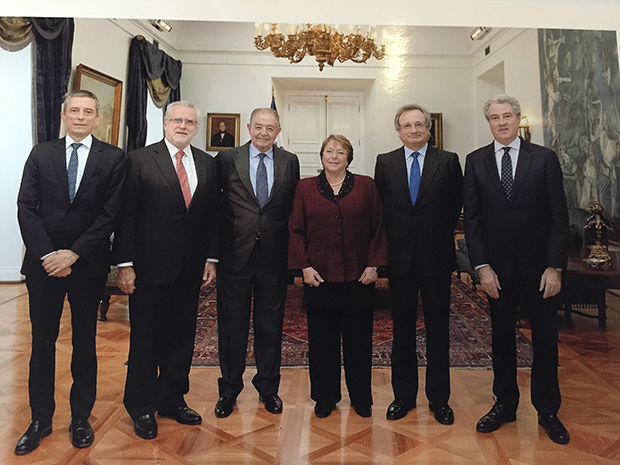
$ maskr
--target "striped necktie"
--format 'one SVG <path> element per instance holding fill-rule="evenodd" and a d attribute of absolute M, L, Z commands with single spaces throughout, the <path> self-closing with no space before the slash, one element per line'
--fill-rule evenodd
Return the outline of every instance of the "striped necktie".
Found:
<path fill-rule="evenodd" d="M 410 174 L 409 187 L 412 203 L 415 207 L 420 185 L 421 172 L 420 174 L 420 166 L 418 160 L 419 152 L 414 152 L 410 155 L 413 157 L 413 161 Z"/>
<path fill-rule="evenodd" d="M 72 150 L 67 170 L 69 197 L 70 202 L 72 203 L 75 197 L 76 193 L 76 189 L 78 168 L 79 161 L 78 156 L 78 150 L 83 144 L 75 142 L 71 144 Z"/>

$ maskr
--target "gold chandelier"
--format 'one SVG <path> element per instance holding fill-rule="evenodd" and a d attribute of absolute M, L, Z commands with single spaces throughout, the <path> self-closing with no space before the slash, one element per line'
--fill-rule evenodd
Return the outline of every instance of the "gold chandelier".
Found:
<path fill-rule="evenodd" d="M 299 24 L 288 24 L 286 38 L 280 31 L 276 23 L 271 23 L 271 32 L 265 36 L 262 35 L 262 24 L 256 22 L 256 36 L 254 40 L 255 47 L 260 51 L 269 48 L 275 57 L 288 58 L 291 63 L 300 63 L 307 54 L 315 57 L 321 72 L 326 62 L 332 67 L 336 60 L 342 62 L 350 60 L 356 63 L 364 63 L 372 56 L 381 61 L 385 55 L 385 46 L 383 43 L 379 48 L 375 43 L 375 26 L 370 26 L 366 37 L 360 34 L 360 26 L 356 24 L 348 35 L 343 34 L 338 27 L 333 28 L 325 24 L 314 25 L 306 24 L 306 29 L 299 31 Z"/>

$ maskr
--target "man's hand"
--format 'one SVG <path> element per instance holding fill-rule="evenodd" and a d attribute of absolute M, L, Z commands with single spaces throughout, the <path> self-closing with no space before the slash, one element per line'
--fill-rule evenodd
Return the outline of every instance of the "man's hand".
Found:
<path fill-rule="evenodd" d="M 60 249 L 49 255 L 43 260 L 42 265 L 50 277 L 67 277 L 71 272 L 71 266 L 79 259 L 79 255 L 68 249 Z"/>
<path fill-rule="evenodd" d="M 302 270 L 304 282 L 309 285 L 318 287 L 324 281 L 317 271 L 312 267 L 307 267 Z"/>
<path fill-rule="evenodd" d="M 499 298 L 499 291 L 501 288 L 498 277 L 494 271 L 490 266 L 483 266 L 477 270 L 479 275 L 481 285 L 485 291 L 490 297 L 495 299 Z"/>
<path fill-rule="evenodd" d="M 541 278 L 540 284 L 539 291 L 543 291 L 543 298 L 546 299 L 552 297 L 556 295 L 560 292 L 561 288 L 561 278 L 562 280 L 561 272 L 554 268 L 550 267 L 546 269 Z"/>
<path fill-rule="evenodd" d="M 133 294 L 135 287 L 135 279 L 136 277 L 135 272 L 132 266 L 124 266 L 122 267 L 118 267 L 117 282 L 117 286 L 126 294 Z"/>
<path fill-rule="evenodd" d="M 202 280 L 203 278 L 203 286 L 206 286 L 210 284 L 215 281 L 216 275 L 216 263 L 208 261 L 206 261 L 205 264 L 203 275 Z"/>
<path fill-rule="evenodd" d="M 367 285 L 371 283 L 376 282 L 378 278 L 378 274 L 375 268 L 373 267 L 366 267 L 363 272 L 358 281 L 365 285 Z"/>

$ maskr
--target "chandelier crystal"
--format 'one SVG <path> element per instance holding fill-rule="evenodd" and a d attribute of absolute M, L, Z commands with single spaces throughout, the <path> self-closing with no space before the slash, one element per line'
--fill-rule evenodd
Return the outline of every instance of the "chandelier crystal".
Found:
<path fill-rule="evenodd" d="M 315 57 L 321 72 L 326 64 L 333 66 L 336 60 L 343 62 L 350 60 L 356 63 L 364 63 L 372 56 L 379 60 L 383 59 L 385 55 L 385 45 L 377 46 L 375 42 L 376 33 L 374 26 L 370 26 L 366 37 L 360 34 L 360 25 L 355 25 L 350 33 L 346 35 L 339 31 L 339 27 L 332 28 L 331 26 L 324 24 L 315 25 L 307 24 L 305 30 L 299 30 L 299 24 L 287 24 L 287 36 L 280 32 L 279 27 L 276 23 L 271 23 L 271 31 L 266 36 L 262 36 L 262 24 L 256 23 L 256 36 L 253 43 L 258 50 L 264 50 L 269 48 L 275 57 L 288 58 L 291 63 L 300 63 L 307 54 Z"/>

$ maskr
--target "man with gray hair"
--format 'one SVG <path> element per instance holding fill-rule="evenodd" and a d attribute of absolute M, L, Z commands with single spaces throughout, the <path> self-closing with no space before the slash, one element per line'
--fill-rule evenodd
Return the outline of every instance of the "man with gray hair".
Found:
<path fill-rule="evenodd" d="M 515 329 L 517 304 L 522 298 L 531 326 L 534 358 L 531 374 L 531 400 L 538 413 L 538 422 L 554 442 L 567 445 L 571 437 L 557 416 L 561 401 L 557 372 L 558 360 L 558 325 L 554 297 L 561 290 L 562 270 L 566 268 L 569 243 L 568 216 L 561 169 L 557 156 L 553 151 L 520 138 L 518 134 L 521 112 L 519 103 L 513 96 L 497 95 L 485 102 L 483 110 L 494 139 L 492 143 L 473 152 L 467 156 L 464 183 L 464 223 L 470 261 L 478 271 L 482 287 L 488 295 L 492 322 L 492 344 L 494 379 L 493 390 L 496 400 L 492 409 L 477 423 L 477 431 L 484 433 L 495 431 L 505 423 L 515 421 L 519 397 L 517 378 Z"/>
<path fill-rule="evenodd" d="M 461 211 L 462 199 L 462 171 L 457 154 L 428 145 L 432 121 L 428 111 L 418 105 L 405 105 L 396 112 L 394 124 L 404 146 L 388 153 L 378 155 L 375 170 L 375 181 L 384 203 L 384 222 L 388 237 L 389 277 L 393 322 L 392 383 L 395 399 L 387 409 L 387 420 L 402 419 L 415 406 L 418 389 L 418 365 L 416 349 L 417 293 L 421 294 L 427 338 L 427 360 L 426 393 L 430 409 L 439 423 L 447 425 L 454 423 L 454 414 L 448 403 L 450 395 L 449 352 L 449 323 L 451 275 L 456 268 L 456 258 L 453 233 Z"/>
<path fill-rule="evenodd" d="M 169 104 L 164 119 L 164 140 L 130 153 L 125 209 L 115 237 L 113 253 L 119 267 L 118 284 L 121 290 L 129 295 L 129 308 L 131 329 L 129 359 L 124 399 L 124 404 L 134 422 L 135 435 L 145 439 L 157 437 L 156 410 L 160 417 L 171 418 L 182 424 L 195 425 L 202 423 L 201 415 L 187 406 L 184 396 L 189 390 L 189 373 L 192 358 L 200 287 L 214 282 L 217 262 L 220 197 L 216 175 L 216 163 L 212 156 L 189 144 L 197 133 L 200 116 L 194 105 L 186 100 Z"/>
<path fill-rule="evenodd" d="M 125 154 L 122 150 L 100 141 L 91 135 L 99 119 L 99 102 L 93 93 L 82 89 L 68 94 L 64 100 L 61 116 L 67 130 L 67 137 L 35 145 L 26 163 L 18 196 L 18 219 L 26 251 L 21 271 L 26 276 L 32 329 L 32 350 L 30 362 L 29 393 L 32 422 L 15 447 L 16 455 L 25 455 L 35 450 L 42 439 L 51 433 L 54 410 L 55 349 L 65 297 L 70 301 L 73 350 L 71 364 L 73 380 L 70 397 L 71 414 L 70 431 L 72 444 L 78 448 L 88 447 L 94 442 L 94 432 L 88 421 L 96 396 L 97 375 L 96 334 L 97 308 L 104 289 L 110 262 L 110 236 L 121 212 L 122 191 L 126 170 Z"/>

